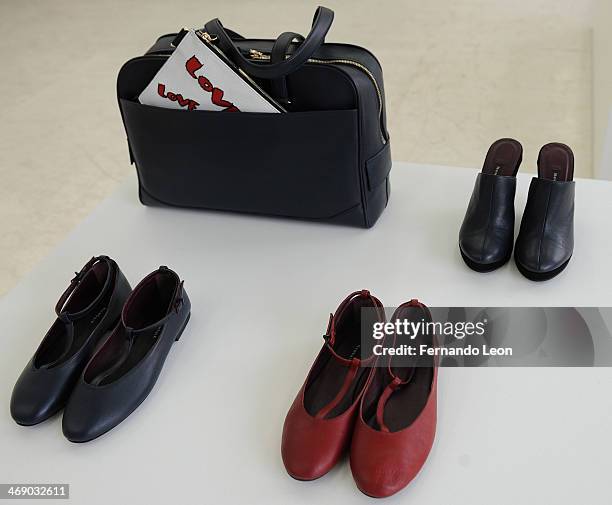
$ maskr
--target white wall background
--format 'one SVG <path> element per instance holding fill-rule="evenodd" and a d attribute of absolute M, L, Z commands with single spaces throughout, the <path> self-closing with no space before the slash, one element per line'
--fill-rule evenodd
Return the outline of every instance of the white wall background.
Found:
<path fill-rule="evenodd" d="M 569 143 L 576 155 L 576 176 L 593 176 L 593 115 L 592 50 L 593 0 L 385 0 L 236 0 L 224 2 L 213 0 L 26 0 L 0 0 L 0 60 L 3 66 L 0 95 L 4 98 L 0 126 L 0 296 L 14 285 L 135 168 L 129 166 L 126 143 L 115 97 L 115 75 L 123 62 L 147 49 L 157 36 L 185 26 L 198 26 L 213 17 L 220 17 L 226 25 L 249 36 L 274 37 L 286 29 L 305 33 L 318 3 L 332 7 L 337 14 L 328 40 L 360 44 L 373 51 L 383 64 L 393 159 L 463 167 L 480 167 L 490 142 L 505 135 L 518 138 L 526 149 L 521 172 L 534 172 L 539 148 L 548 141 Z M 612 0 L 598 0 L 599 8 L 597 36 L 609 37 L 609 11 Z M 596 118 L 597 147 L 602 145 L 600 124 L 607 124 L 607 110 Z M 602 79 L 595 100 L 597 104 L 612 87 Z"/>
<path fill-rule="evenodd" d="M 612 179 L 612 0 L 596 0 L 594 12 L 593 33 L 593 142 L 594 176 L 598 178 Z"/>

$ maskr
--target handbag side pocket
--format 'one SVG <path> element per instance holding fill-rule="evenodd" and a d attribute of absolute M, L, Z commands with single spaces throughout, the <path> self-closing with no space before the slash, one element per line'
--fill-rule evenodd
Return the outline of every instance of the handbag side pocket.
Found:
<path fill-rule="evenodd" d="M 312 219 L 330 220 L 361 206 L 360 186 L 357 174 L 358 158 L 357 110 L 337 110 L 289 113 L 243 113 L 175 110 L 144 105 L 131 100 L 119 99 L 132 156 L 138 171 L 142 203 L 245 212 Z"/>

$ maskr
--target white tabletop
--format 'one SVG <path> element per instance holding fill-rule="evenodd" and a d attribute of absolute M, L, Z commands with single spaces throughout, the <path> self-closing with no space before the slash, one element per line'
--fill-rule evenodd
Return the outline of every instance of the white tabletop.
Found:
<path fill-rule="evenodd" d="M 612 306 L 612 234 L 612 183 L 579 180 L 576 193 L 576 250 L 567 270 L 547 283 L 534 283 L 523 278 L 512 263 L 491 274 L 478 274 L 465 267 L 457 251 L 457 234 L 477 174 L 473 170 L 395 163 L 392 175 L 392 195 L 389 207 L 372 230 L 231 214 L 142 207 L 137 201 L 135 176 L 131 177 L 12 291 L 0 300 L 3 345 L 0 362 L 0 475 L 2 483 L 70 483 L 71 502 L 88 505 L 118 503 L 167 504 L 171 503 L 248 504 L 372 503 L 356 489 L 346 461 L 317 482 L 297 482 L 286 475 L 279 455 L 283 419 L 320 346 L 329 314 L 349 291 L 368 288 L 389 307 L 414 297 L 432 306 Z M 384 503 L 454 504 L 581 503 L 610 504 L 610 456 L 612 452 L 612 369 L 502 368 L 444 369 L 440 371 L 438 432 L 434 447 L 422 472 L 407 489 Z M 155 389 L 141 407 L 116 429 L 88 444 L 71 444 L 62 437 L 60 415 L 33 428 L 19 427 L 10 418 L 8 406 L 13 384 L 54 318 L 53 306 L 74 272 L 97 253 L 115 258 L 132 284 L 163 263 L 180 273 L 192 301 L 192 320 L 180 341 L 174 346 Z M 518 227 L 531 176 L 519 177 L 516 202 Z"/>

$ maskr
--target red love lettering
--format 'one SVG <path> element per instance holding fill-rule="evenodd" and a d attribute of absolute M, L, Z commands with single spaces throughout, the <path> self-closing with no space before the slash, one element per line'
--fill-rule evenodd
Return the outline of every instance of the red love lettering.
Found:
<path fill-rule="evenodd" d="M 166 94 L 165 85 L 161 83 L 158 83 L 158 93 L 160 97 L 166 98 L 172 101 L 178 101 L 179 105 L 183 107 L 187 107 L 191 111 L 196 109 L 200 104 L 194 100 L 185 98 L 180 94 L 176 94 L 169 91 Z"/>
<path fill-rule="evenodd" d="M 204 90 L 208 92 L 212 92 L 214 87 L 213 86 L 211 82 L 204 76 L 199 76 L 198 79 L 198 83 Z"/>
<path fill-rule="evenodd" d="M 179 105 L 183 107 L 188 105 L 190 101 L 189 99 L 186 99 L 180 94 L 177 95 L 177 100 L 179 104 Z"/>
<path fill-rule="evenodd" d="M 212 95 L 211 100 L 213 104 L 223 107 L 227 108 L 233 106 L 233 104 L 227 100 L 223 100 L 224 93 L 222 89 L 217 88 L 212 89 Z"/>
<path fill-rule="evenodd" d="M 201 62 L 197 59 L 195 55 L 193 56 L 187 60 L 186 64 L 185 64 L 187 72 L 195 79 L 197 79 L 195 72 L 201 68 L 203 66 Z"/>
<path fill-rule="evenodd" d="M 195 55 L 186 60 L 185 67 L 187 71 L 192 78 L 196 79 L 199 85 L 203 90 L 211 93 L 211 102 L 216 105 L 225 108 L 225 111 L 232 112 L 239 112 L 240 110 L 230 101 L 223 99 L 224 91 L 219 88 L 213 86 L 209 79 L 203 75 L 197 76 L 196 77 L 195 72 L 201 69 L 203 65 Z"/>

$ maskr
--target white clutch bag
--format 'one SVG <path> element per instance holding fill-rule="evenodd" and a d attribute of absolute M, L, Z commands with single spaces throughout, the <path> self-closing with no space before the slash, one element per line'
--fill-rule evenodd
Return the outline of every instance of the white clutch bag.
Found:
<path fill-rule="evenodd" d="M 182 39 L 166 62 L 138 98 L 141 104 L 177 109 L 237 112 L 257 112 L 272 113 L 283 112 L 282 108 L 261 89 L 258 85 L 236 66 L 216 47 L 209 40 L 206 33 L 189 30 L 184 32 Z"/>

